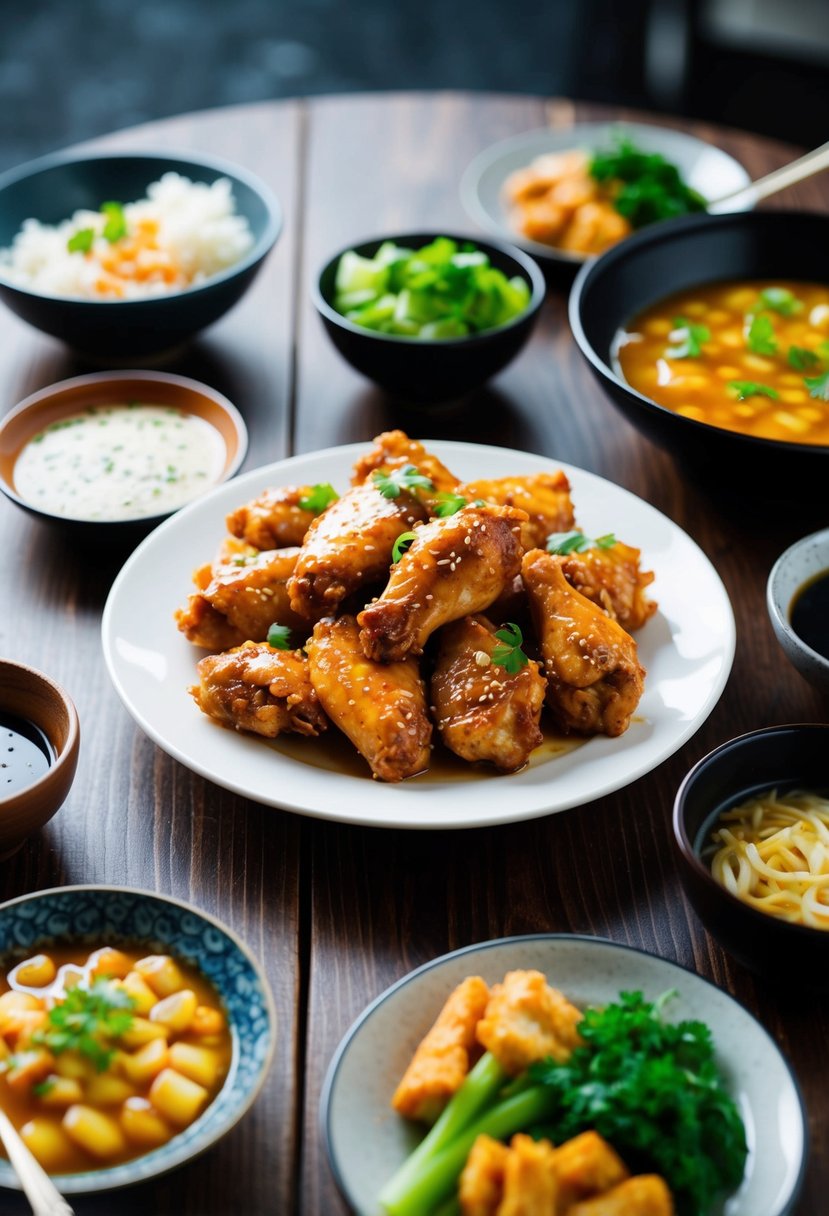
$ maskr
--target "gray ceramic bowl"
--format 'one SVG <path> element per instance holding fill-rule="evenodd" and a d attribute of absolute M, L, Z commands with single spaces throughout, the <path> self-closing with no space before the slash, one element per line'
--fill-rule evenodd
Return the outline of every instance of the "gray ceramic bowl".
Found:
<path fill-rule="evenodd" d="M 0 176 L 0 248 L 8 247 L 26 219 L 32 217 L 46 224 L 60 223 L 82 207 L 97 210 L 105 200 L 134 201 L 145 196 L 147 187 L 167 172 L 175 171 L 197 182 L 211 183 L 224 176 L 231 180 L 237 213 L 247 218 L 254 237 L 252 249 L 239 262 L 198 285 L 172 295 L 137 300 L 101 301 L 44 295 L 9 282 L 0 268 L 0 298 L 22 319 L 97 361 L 155 355 L 172 350 L 226 313 L 243 296 L 280 233 L 283 217 L 278 202 L 263 183 L 243 169 L 214 158 L 171 153 L 140 153 L 122 154 L 65 152 L 35 160 Z"/>
<path fill-rule="evenodd" d="M 811 648 L 793 629 L 790 618 L 793 600 L 800 589 L 818 575 L 829 570 L 829 529 L 824 529 L 800 540 L 786 550 L 777 560 L 770 573 L 767 585 L 767 607 L 775 634 L 789 660 L 808 681 L 823 692 L 829 693 L 829 659 Z"/>

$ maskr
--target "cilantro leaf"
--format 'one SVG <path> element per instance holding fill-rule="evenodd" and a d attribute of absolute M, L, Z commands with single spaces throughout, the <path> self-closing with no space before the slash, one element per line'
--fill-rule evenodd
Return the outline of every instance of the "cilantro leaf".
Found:
<path fill-rule="evenodd" d="M 95 230 L 91 227 L 78 230 L 67 240 L 67 250 L 70 252 L 79 252 L 86 253 L 91 249 L 95 238 Z"/>
<path fill-rule="evenodd" d="M 467 499 L 461 495 L 451 492 L 439 492 L 436 496 L 433 508 L 435 515 L 440 518 L 445 518 L 454 514 L 467 505 Z"/>
<path fill-rule="evenodd" d="M 502 629 L 496 631 L 495 635 L 500 644 L 495 647 L 491 654 L 491 662 L 495 665 L 502 667 L 509 674 L 517 674 L 530 660 L 521 648 L 523 643 L 523 635 L 519 625 L 509 621 Z"/>
<path fill-rule="evenodd" d="M 299 500 L 299 506 L 304 510 L 311 511 L 315 514 L 320 514 L 332 503 L 338 500 L 339 496 L 330 483 L 317 483 L 308 489 L 308 493 L 301 496 Z"/>
<path fill-rule="evenodd" d="M 793 345 L 789 347 L 787 358 L 788 364 L 797 371 L 806 371 L 812 369 L 820 363 L 820 359 L 817 353 L 807 348 Z"/>
<path fill-rule="evenodd" d="M 667 347 L 665 353 L 667 357 L 676 359 L 700 356 L 702 344 L 710 340 L 710 330 L 706 326 L 692 322 L 686 318 L 680 316 L 673 319 L 674 328 L 668 336 L 674 345 Z"/>
<path fill-rule="evenodd" d="M 292 649 L 290 638 L 291 638 L 291 631 L 290 627 L 274 622 L 269 628 L 267 635 L 267 643 L 273 648 L 286 651 Z"/>
<path fill-rule="evenodd" d="M 614 546 L 617 542 L 615 534 L 611 533 L 594 539 L 589 538 L 579 531 L 574 531 L 550 534 L 547 539 L 547 551 L 553 554 L 565 556 L 574 552 L 580 553 L 592 548 L 608 549 Z"/>
<path fill-rule="evenodd" d="M 779 398 L 778 392 L 772 387 L 752 381 L 729 381 L 727 386 L 736 392 L 739 401 L 743 401 L 753 396 L 761 396 L 776 400 Z"/>
<path fill-rule="evenodd" d="M 67 992 L 66 996 L 49 1010 L 47 1025 L 33 1034 L 33 1041 L 56 1054 L 73 1049 L 91 1060 L 98 1071 L 103 1071 L 108 1067 L 114 1052 L 114 1042 L 133 1025 L 134 999 L 114 980 L 99 977 L 88 987 L 78 985 Z"/>
<path fill-rule="evenodd" d="M 397 563 L 401 558 L 412 542 L 417 537 L 414 531 L 408 531 L 400 534 L 395 541 L 392 552 L 392 562 Z"/>
<path fill-rule="evenodd" d="M 102 236 L 110 243 L 114 243 L 127 234 L 127 223 L 122 204 L 114 201 L 102 203 L 100 210 L 105 219 Z"/>
<path fill-rule="evenodd" d="M 802 302 L 796 298 L 790 290 L 779 287 L 770 286 L 761 290 L 758 299 L 758 307 L 768 309 L 784 316 L 790 316 L 802 310 L 803 306 Z"/>
<path fill-rule="evenodd" d="M 760 313 L 751 317 L 746 337 L 747 345 L 753 353 L 761 355 L 774 355 L 777 351 L 777 343 L 771 318 L 766 313 Z"/>
<path fill-rule="evenodd" d="M 804 377 L 804 383 L 809 391 L 810 397 L 818 400 L 829 401 L 829 372 L 827 372 L 815 377 Z"/>
<path fill-rule="evenodd" d="M 435 487 L 432 481 L 420 473 L 414 465 L 408 464 L 387 473 L 377 469 L 372 475 L 372 479 L 379 492 L 389 499 L 397 499 L 403 490 L 422 489 L 428 491 L 434 491 Z"/>

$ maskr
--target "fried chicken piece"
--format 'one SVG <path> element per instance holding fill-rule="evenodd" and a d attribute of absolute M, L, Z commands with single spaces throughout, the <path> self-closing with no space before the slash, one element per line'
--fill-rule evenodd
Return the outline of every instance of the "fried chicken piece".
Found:
<path fill-rule="evenodd" d="M 555 1149 L 552 1159 L 552 1168 L 557 1180 L 559 1193 L 558 1203 L 562 1212 L 569 1212 L 571 1205 L 584 1199 L 603 1193 L 629 1177 L 629 1172 L 624 1163 L 608 1142 L 593 1129 L 574 1137 Z"/>
<path fill-rule="evenodd" d="M 419 655 L 430 635 L 442 625 L 487 608 L 513 578 L 520 567 L 521 548 L 518 534 L 527 514 L 510 507 L 467 507 L 448 517 L 436 519 L 418 529 L 408 550 L 393 568 L 385 592 L 358 615 L 364 654 L 379 661 L 399 660 L 408 654 Z"/>
<path fill-rule="evenodd" d="M 530 164 L 511 173 L 505 182 L 503 188 L 504 194 L 509 201 L 517 203 L 545 195 L 560 182 L 573 176 L 582 177 L 588 174 L 588 158 L 582 150 L 573 149 L 557 153 L 545 153 L 535 158 Z"/>
<path fill-rule="evenodd" d="M 671 1193 L 664 1180 L 659 1175 L 638 1175 L 628 1179 L 609 1191 L 574 1205 L 566 1210 L 568 1216 L 674 1216 L 675 1210 Z"/>
<path fill-rule="evenodd" d="M 478 1023 L 476 1033 L 479 1043 L 495 1057 L 507 1073 L 517 1076 L 533 1063 L 550 1056 L 558 1062 L 565 1062 L 581 1041 L 577 1026 L 582 1018 L 581 1012 L 558 991 L 550 986 L 541 971 L 521 971 L 508 972 L 501 983 L 494 986 L 483 1018 Z"/>
<path fill-rule="evenodd" d="M 333 723 L 343 731 L 367 761 L 375 777 L 388 782 L 396 782 L 424 771 L 429 764 L 432 727 L 428 716 L 424 685 L 415 659 L 382 665 L 365 658 L 360 648 L 357 623 L 352 616 L 344 615 L 335 621 L 327 618 L 318 623 L 306 648 L 309 656 L 311 680 L 326 713 Z"/>
<path fill-rule="evenodd" d="M 327 722 L 310 679 L 307 659 L 301 650 L 289 651 L 276 650 L 265 643 L 249 642 L 225 653 L 207 656 L 197 665 L 200 682 L 189 690 L 201 710 L 225 726 L 271 738 L 286 731 L 315 737 L 327 728 Z"/>
<path fill-rule="evenodd" d="M 500 506 L 511 506 L 525 511 L 530 518 L 522 528 L 522 543 L 525 549 L 545 547 L 549 534 L 573 530 L 575 524 L 574 511 L 570 493 L 570 483 L 562 470 L 552 474 L 544 472 L 531 476 L 472 481 L 458 488 L 458 492 L 471 501 L 482 499 Z"/>
<path fill-rule="evenodd" d="M 295 613 L 312 621 L 333 613 L 344 598 L 371 583 L 387 577 L 394 544 L 398 537 L 427 516 L 426 509 L 413 497 L 404 491 L 396 498 L 387 498 L 370 480 L 351 489 L 314 520 L 303 543 L 289 587 L 291 605 Z"/>
<path fill-rule="evenodd" d="M 435 1121 L 449 1099 L 458 1089 L 481 1052 L 475 1036 L 475 1027 L 483 1014 L 489 998 L 489 988 L 482 978 L 475 976 L 467 978 L 452 991 L 433 1025 L 419 1045 L 392 1099 L 392 1106 L 402 1116 L 431 1124 Z"/>
<path fill-rule="evenodd" d="M 548 686 L 547 700 L 558 723 L 565 730 L 588 734 L 621 735 L 627 728 L 643 692 L 645 671 L 638 660 L 636 643 L 620 626 L 567 582 L 563 568 L 564 558 L 534 549 L 523 558 L 522 573 L 529 595 Z"/>
<path fill-rule="evenodd" d="M 437 725 L 444 743 L 461 758 L 469 762 L 486 761 L 506 772 L 514 771 L 526 764 L 532 751 L 544 739 L 539 725 L 546 689 L 546 683 L 537 663 L 531 660 L 514 674 L 491 662 L 491 655 L 499 643 L 493 626 L 484 616 L 468 616 L 447 626 L 440 632 L 440 648 L 431 683 L 431 697 Z"/>
<path fill-rule="evenodd" d="M 608 548 L 592 547 L 582 552 L 574 552 L 564 557 L 562 568 L 566 579 L 575 589 L 600 607 L 629 633 L 642 627 L 656 610 L 658 604 L 645 594 L 645 588 L 653 582 L 655 577 L 652 572 L 640 570 L 640 550 L 617 542 Z"/>
<path fill-rule="evenodd" d="M 462 1216 L 496 1216 L 503 1196 L 505 1171 L 510 1152 L 506 1145 L 482 1133 L 476 1138 L 460 1177 L 458 1195 Z"/>
<path fill-rule="evenodd" d="M 259 552 L 252 556 L 242 555 L 209 568 L 203 567 L 195 576 L 199 591 L 189 597 L 187 605 L 174 613 L 178 627 L 193 644 L 215 652 L 227 650 L 249 640 L 260 642 L 265 640 L 271 624 L 276 622 L 305 633 L 308 627 L 306 622 L 291 610 L 287 583 L 293 572 L 300 550 L 295 548 Z"/>
<path fill-rule="evenodd" d="M 226 523 L 229 533 L 260 550 L 267 550 L 293 546 L 301 546 L 309 527 L 318 513 L 302 507 L 299 502 L 313 491 L 311 486 L 286 486 L 277 488 L 268 488 L 252 501 L 239 507 L 227 516 Z"/>
<path fill-rule="evenodd" d="M 557 1197 L 557 1181 L 551 1167 L 551 1162 L 554 1151 L 549 1141 L 542 1140 L 536 1141 L 527 1135 L 519 1133 L 513 1136 L 505 1166 L 503 1197 L 497 1209 L 497 1216 L 548 1216 L 558 1210 Z"/>
<path fill-rule="evenodd" d="M 358 485 L 366 481 L 375 470 L 389 472 L 409 464 L 414 465 L 421 474 L 431 480 L 437 492 L 453 492 L 458 484 L 458 479 L 433 455 L 418 441 L 411 440 L 401 429 L 382 433 L 374 439 L 374 448 L 355 463 L 352 484 Z"/>

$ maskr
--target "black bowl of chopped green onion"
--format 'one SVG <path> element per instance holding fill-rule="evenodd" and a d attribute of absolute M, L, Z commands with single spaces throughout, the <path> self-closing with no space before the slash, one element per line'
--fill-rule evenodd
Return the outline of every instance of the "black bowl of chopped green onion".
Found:
<path fill-rule="evenodd" d="M 617 345 L 632 318 L 673 294 L 721 282 L 757 283 L 789 280 L 829 286 L 829 217 L 818 213 L 757 211 L 731 214 L 685 216 L 638 232 L 582 267 L 572 287 L 569 302 L 569 320 L 576 344 L 614 406 L 638 429 L 715 487 L 755 486 L 766 479 L 768 495 L 799 500 L 824 492 L 821 478 L 829 468 L 829 445 L 759 437 L 700 421 L 655 402 L 624 380 L 616 358 Z M 812 405 L 829 410 L 822 392 L 811 391 Z"/>
<path fill-rule="evenodd" d="M 337 350 L 355 369 L 397 397 L 419 404 L 442 403 L 466 396 L 504 368 L 524 346 L 534 326 L 545 294 L 544 277 L 533 259 L 515 249 L 454 235 L 414 233 L 365 241 L 335 255 L 323 268 L 313 289 L 314 304 Z"/>

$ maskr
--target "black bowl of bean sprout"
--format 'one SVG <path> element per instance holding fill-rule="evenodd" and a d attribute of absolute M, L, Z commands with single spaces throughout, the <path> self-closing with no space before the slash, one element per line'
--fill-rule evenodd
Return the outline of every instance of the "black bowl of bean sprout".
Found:
<path fill-rule="evenodd" d="M 790 986 L 829 989 L 829 725 L 803 724 L 766 728 L 732 739 L 705 756 L 686 776 L 676 795 L 673 822 L 681 882 L 691 905 L 710 934 L 744 966 L 772 982 Z"/>

